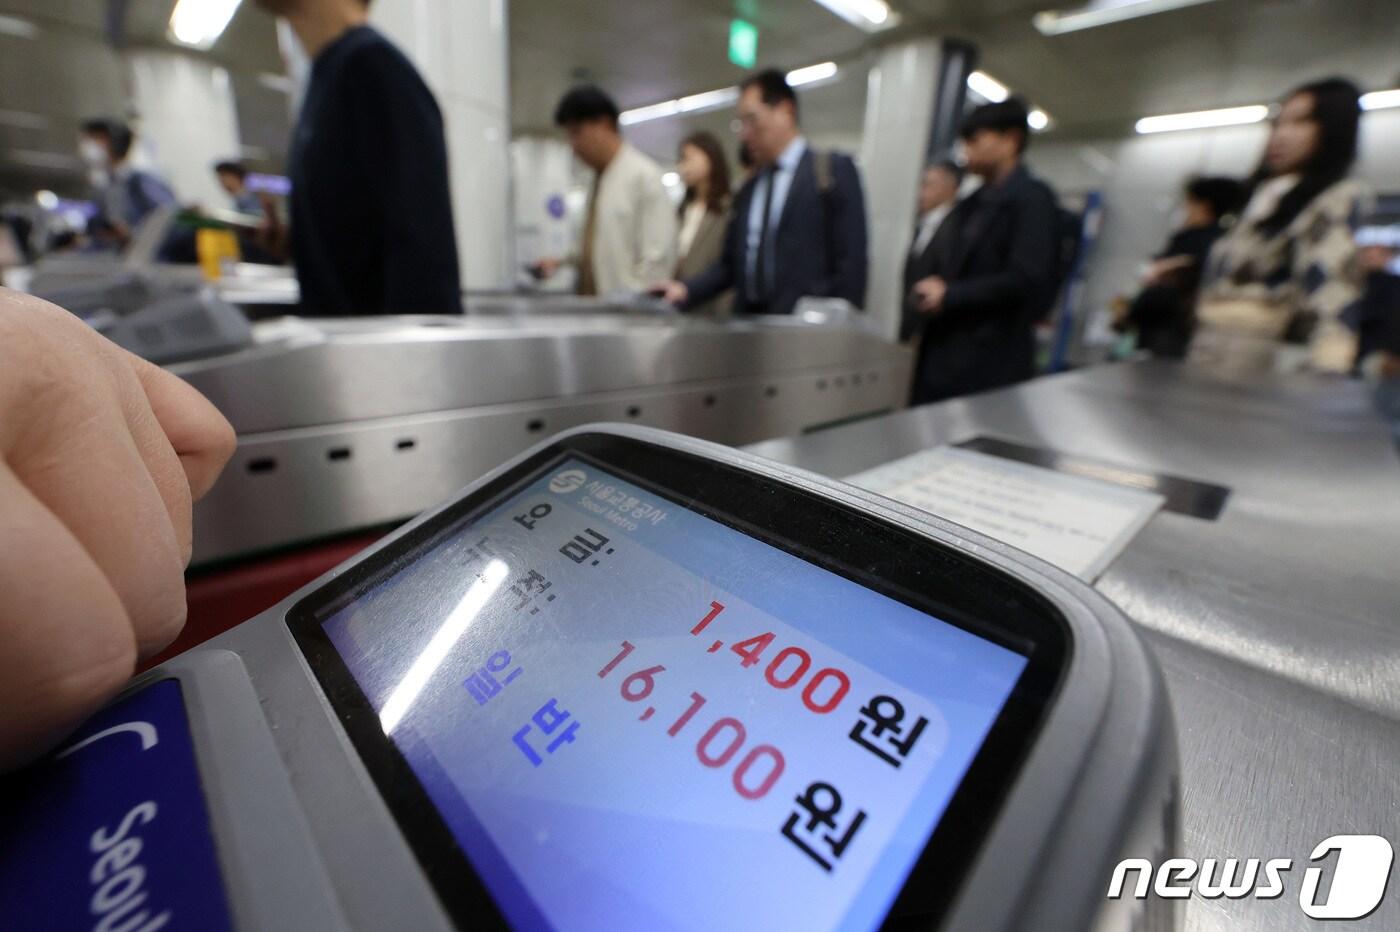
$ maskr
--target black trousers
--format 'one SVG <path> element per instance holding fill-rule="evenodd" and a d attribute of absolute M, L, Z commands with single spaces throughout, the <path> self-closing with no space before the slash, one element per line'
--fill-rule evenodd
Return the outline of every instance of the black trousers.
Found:
<path fill-rule="evenodd" d="M 1012 329 L 995 328 L 943 331 L 932 328 L 924 334 L 919 346 L 910 404 L 916 406 L 1010 386 L 1034 377 L 1034 334 L 1030 327 Z"/>

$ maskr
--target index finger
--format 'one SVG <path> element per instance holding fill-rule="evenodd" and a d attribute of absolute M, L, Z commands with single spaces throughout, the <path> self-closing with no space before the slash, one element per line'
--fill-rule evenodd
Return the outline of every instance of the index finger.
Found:
<path fill-rule="evenodd" d="M 183 380 L 150 363 L 128 354 L 130 362 L 148 398 L 151 408 L 179 459 L 189 481 L 192 498 L 198 500 L 211 488 L 235 450 L 236 436 L 232 427 L 219 411 L 199 392 Z"/>

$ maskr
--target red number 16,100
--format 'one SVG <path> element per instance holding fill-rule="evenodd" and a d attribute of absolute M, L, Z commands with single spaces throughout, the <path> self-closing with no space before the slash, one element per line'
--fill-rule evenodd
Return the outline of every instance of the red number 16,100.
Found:
<path fill-rule="evenodd" d="M 731 777 L 734 788 L 744 799 L 755 800 L 765 797 L 781 776 L 785 768 L 785 760 L 781 752 L 773 745 L 761 744 L 751 748 L 734 769 Z M 738 754 L 747 737 L 746 728 L 737 718 L 723 717 L 711 725 L 696 744 L 696 755 L 701 764 L 712 769 L 724 767 Z M 655 686 L 655 677 L 666 669 L 664 665 L 656 665 L 635 672 L 624 679 L 620 687 L 621 697 L 630 702 L 640 702 L 651 694 Z M 667 730 L 667 736 L 675 737 L 683 730 L 707 702 L 705 696 L 692 691 L 690 705 Z M 621 652 L 598 673 L 599 678 L 606 678 L 636 647 L 624 640 Z M 751 769 L 766 761 L 768 770 L 759 779 L 751 776 Z M 648 709 L 646 718 L 653 712 Z"/>

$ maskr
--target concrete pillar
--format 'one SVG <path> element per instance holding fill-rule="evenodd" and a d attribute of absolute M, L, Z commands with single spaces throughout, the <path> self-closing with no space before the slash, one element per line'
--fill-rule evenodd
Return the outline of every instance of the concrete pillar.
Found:
<path fill-rule="evenodd" d="M 170 183 L 182 203 L 197 203 L 213 207 L 227 207 L 227 195 L 218 185 L 212 166 L 219 160 L 239 157 L 240 141 L 234 97 L 228 73 L 220 67 L 190 55 L 164 50 L 132 50 L 125 55 L 130 70 L 133 101 L 138 117 L 138 163 L 150 167 Z"/>
<path fill-rule="evenodd" d="M 510 148 L 514 182 L 513 213 L 516 258 L 523 266 L 544 258 L 556 258 L 568 255 L 577 247 L 578 198 L 570 197 L 574 189 L 574 157 L 567 143 L 556 137 L 524 136 L 511 141 Z M 572 288 L 572 276 L 563 271 L 544 286 L 556 289 Z"/>
<path fill-rule="evenodd" d="M 394 41 L 415 64 L 436 97 L 445 120 L 451 178 L 453 206 L 464 290 L 486 290 L 512 287 L 515 279 L 514 238 L 511 232 L 511 184 L 509 151 L 508 58 L 507 0 L 398 0 L 371 5 L 371 22 Z"/>
<path fill-rule="evenodd" d="M 881 330 L 893 339 L 897 334 L 902 296 L 902 272 L 916 220 L 918 186 L 922 170 L 938 149 L 944 148 L 961 112 L 967 69 L 971 67 L 970 48 L 931 37 L 919 37 L 880 49 L 869 74 L 861 158 L 870 222 L 870 280 L 866 309 Z"/>

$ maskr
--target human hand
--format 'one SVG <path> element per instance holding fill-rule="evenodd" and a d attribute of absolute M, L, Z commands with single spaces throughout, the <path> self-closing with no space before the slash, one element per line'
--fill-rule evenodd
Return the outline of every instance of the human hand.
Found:
<path fill-rule="evenodd" d="M 674 280 L 657 283 L 648 289 L 649 293 L 661 297 L 667 302 L 678 307 L 684 304 L 690 298 L 687 286 L 682 282 Z"/>
<path fill-rule="evenodd" d="M 185 622 L 184 569 L 191 557 L 191 504 L 209 490 L 235 447 L 233 428 L 202 395 L 178 378 L 122 350 L 60 307 L 0 288 L 0 772 L 18 766 L 51 747 L 127 682 L 138 659 L 155 653 L 173 640 Z"/>
<path fill-rule="evenodd" d="M 1381 356 L 1379 367 L 1380 376 L 1385 379 L 1400 379 L 1400 354 L 1387 352 L 1383 352 Z"/>
<path fill-rule="evenodd" d="M 917 307 L 920 312 L 934 314 L 940 312 L 946 298 L 947 284 L 942 278 L 936 276 L 919 280 L 912 288 L 917 301 Z"/>
<path fill-rule="evenodd" d="M 1369 273 L 1383 271 L 1387 268 L 1397 253 L 1385 246 L 1368 246 L 1360 249 L 1358 255 L 1358 263 L 1363 273 Z"/>

